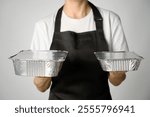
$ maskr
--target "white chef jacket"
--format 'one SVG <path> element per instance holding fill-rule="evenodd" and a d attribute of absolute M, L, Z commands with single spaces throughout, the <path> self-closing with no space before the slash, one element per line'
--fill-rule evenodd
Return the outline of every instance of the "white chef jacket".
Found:
<path fill-rule="evenodd" d="M 105 9 L 99 8 L 98 8 L 103 18 L 103 25 L 104 35 L 108 45 L 109 49 L 109 51 L 129 51 L 127 43 L 123 29 L 120 18 L 119 17 L 117 14 L 111 11 Z M 33 37 L 31 44 L 31 50 L 49 50 L 52 43 L 52 42 L 54 31 L 56 12 L 44 18 L 37 22 L 36 21 Z M 62 12 L 61 25 L 61 32 L 66 31 L 73 31 L 77 33 L 89 31 L 96 30 L 95 22 L 94 20 L 93 11 L 91 10 L 88 15 L 80 19 L 73 19 L 67 16 L 64 12 L 64 11 Z"/>

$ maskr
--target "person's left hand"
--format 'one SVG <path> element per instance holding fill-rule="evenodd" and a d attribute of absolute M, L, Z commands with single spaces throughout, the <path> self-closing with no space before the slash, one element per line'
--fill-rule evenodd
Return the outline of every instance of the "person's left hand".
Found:
<path fill-rule="evenodd" d="M 126 73 L 123 71 L 113 71 L 109 72 L 109 81 L 115 86 L 117 86 L 121 84 L 122 82 L 123 81 L 124 81 L 126 77 Z"/>

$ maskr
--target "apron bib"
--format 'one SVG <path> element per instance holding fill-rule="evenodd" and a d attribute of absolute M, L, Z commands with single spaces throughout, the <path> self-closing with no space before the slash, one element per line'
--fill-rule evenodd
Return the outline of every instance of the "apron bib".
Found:
<path fill-rule="evenodd" d="M 71 31 L 60 32 L 61 20 L 61 18 L 63 7 L 59 9 L 56 18 L 55 22 L 55 26 L 53 40 L 51 45 L 50 50 L 65 50 L 69 52 L 67 57 L 60 72 L 58 76 L 54 78 L 52 78 L 52 85 L 50 91 L 49 99 L 54 100 L 60 99 L 71 100 L 110 100 L 111 98 L 108 82 L 108 72 L 103 71 L 99 63 L 94 54 L 94 52 L 99 51 L 108 51 L 108 46 L 105 39 L 103 29 L 103 20 L 101 15 L 97 8 L 91 3 L 89 2 L 90 5 L 93 11 L 95 21 L 96 25 L 96 31 L 92 31 L 80 33 L 76 33 Z"/>

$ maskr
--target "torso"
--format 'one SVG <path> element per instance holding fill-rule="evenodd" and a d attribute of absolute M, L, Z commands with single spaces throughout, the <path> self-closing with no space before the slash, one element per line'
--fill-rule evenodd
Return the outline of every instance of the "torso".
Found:
<path fill-rule="evenodd" d="M 62 8 L 59 10 L 56 18 L 55 27 L 55 31 L 52 44 L 50 49 L 65 50 L 69 52 L 69 54 L 66 60 L 63 65 L 62 69 L 58 77 L 54 78 L 53 77 L 53 82 L 51 88 L 50 95 L 49 99 L 111 99 L 108 83 L 108 73 L 102 70 L 98 61 L 94 55 L 95 50 L 96 51 L 108 51 L 108 46 L 104 36 L 102 18 L 98 10 L 93 5 L 92 8 L 94 13 L 94 17 L 99 19 L 95 19 L 96 25 L 96 29 L 95 31 L 91 31 L 79 33 L 74 32 L 70 31 L 60 32 L 60 28 L 61 24 L 60 19 L 62 15 Z"/>

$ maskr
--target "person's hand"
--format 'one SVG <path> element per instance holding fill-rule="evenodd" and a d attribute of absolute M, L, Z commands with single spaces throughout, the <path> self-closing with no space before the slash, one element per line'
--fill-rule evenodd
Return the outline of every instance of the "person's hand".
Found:
<path fill-rule="evenodd" d="M 52 79 L 49 77 L 45 77 L 39 76 L 34 78 L 34 83 L 38 90 L 42 92 L 44 92 L 50 87 Z"/>
<path fill-rule="evenodd" d="M 115 86 L 117 86 L 121 84 L 122 82 L 123 81 L 124 81 L 126 77 L 126 73 L 121 71 L 113 71 L 109 72 L 109 80 L 111 83 L 112 84 Z"/>

